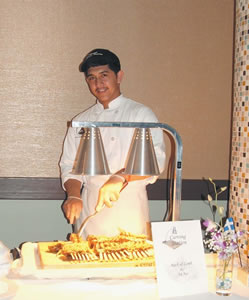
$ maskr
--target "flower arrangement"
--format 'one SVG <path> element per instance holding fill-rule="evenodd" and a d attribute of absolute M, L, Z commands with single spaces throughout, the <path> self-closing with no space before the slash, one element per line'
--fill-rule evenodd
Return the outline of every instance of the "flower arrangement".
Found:
<path fill-rule="evenodd" d="M 221 225 L 210 220 L 206 220 L 202 223 L 206 228 L 204 243 L 204 244 L 207 248 L 213 252 L 219 253 L 218 254 L 219 259 L 226 259 L 230 257 L 238 248 L 238 239 L 243 235 L 242 231 L 235 232 L 234 229 L 227 229 L 226 225 L 223 228 Z M 232 222 L 231 218 L 229 218 L 226 224 Z"/>
<path fill-rule="evenodd" d="M 231 293 L 232 283 L 233 261 L 233 255 L 238 248 L 238 241 L 239 237 L 243 235 L 242 231 L 235 232 L 232 218 L 228 218 L 224 227 L 210 220 L 206 220 L 202 223 L 206 228 L 204 243 L 212 252 L 216 252 L 218 255 L 218 261 L 216 267 L 216 293 L 219 295 L 228 295 Z"/>
<path fill-rule="evenodd" d="M 205 246 L 212 252 L 218 253 L 218 258 L 221 262 L 217 264 L 216 277 L 216 293 L 220 295 L 229 295 L 231 291 L 232 283 L 233 254 L 235 253 L 238 248 L 238 242 L 239 238 L 244 234 L 241 230 L 236 233 L 234 226 L 233 219 L 231 218 L 227 218 L 224 225 L 223 221 L 224 213 L 224 208 L 218 205 L 218 195 L 225 191 L 227 187 L 221 187 L 219 190 L 216 185 L 210 177 L 209 180 L 214 188 L 214 193 L 215 197 L 214 200 L 210 193 L 206 196 L 210 207 L 213 214 L 213 221 L 209 219 L 205 220 L 201 223 L 205 228 L 205 233 L 203 241 Z M 216 212 L 218 212 L 220 219 L 219 223 L 215 222 L 215 216 Z"/>
<path fill-rule="evenodd" d="M 228 218 L 224 225 L 223 223 L 224 211 L 224 207 L 218 206 L 218 195 L 225 191 L 227 187 L 221 187 L 219 190 L 216 185 L 210 177 L 209 180 L 214 188 L 214 192 L 215 198 L 214 196 L 214 200 L 210 193 L 207 195 L 207 199 L 212 212 L 214 212 L 213 221 L 208 219 L 202 223 L 205 228 L 204 244 L 210 251 L 218 253 L 218 257 L 221 259 L 226 259 L 232 255 L 238 248 L 238 239 L 243 235 L 242 231 L 235 232 L 235 230 L 232 218 Z M 215 214 L 217 210 L 220 219 L 220 223 L 215 222 Z"/>

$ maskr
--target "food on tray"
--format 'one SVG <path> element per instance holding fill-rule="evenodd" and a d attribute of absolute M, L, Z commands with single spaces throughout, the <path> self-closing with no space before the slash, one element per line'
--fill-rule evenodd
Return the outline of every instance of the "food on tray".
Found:
<path fill-rule="evenodd" d="M 83 242 L 83 238 L 77 234 L 76 233 L 72 233 L 70 236 L 69 240 L 73 242 Z"/>
<path fill-rule="evenodd" d="M 109 262 L 122 261 L 145 260 L 150 259 L 154 257 L 153 246 L 152 244 L 148 242 L 145 235 L 136 235 L 123 231 L 121 231 L 119 235 L 112 237 L 90 235 L 85 242 L 75 234 L 70 235 L 70 241 L 66 242 L 59 242 L 54 245 L 49 247 L 49 251 L 56 254 L 56 255 L 63 260 L 68 260 L 90 262 L 88 261 Z"/>
<path fill-rule="evenodd" d="M 98 259 L 94 252 L 90 249 L 87 241 L 84 241 L 80 242 L 73 242 L 75 243 L 69 242 L 60 242 L 57 244 L 49 247 L 49 251 L 53 253 L 56 253 L 57 256 L 63 260 L 67 260 L 65 261 L 72 260 L 93 261 Z M 55 248 L 57 251 L 55 252 Z"/>

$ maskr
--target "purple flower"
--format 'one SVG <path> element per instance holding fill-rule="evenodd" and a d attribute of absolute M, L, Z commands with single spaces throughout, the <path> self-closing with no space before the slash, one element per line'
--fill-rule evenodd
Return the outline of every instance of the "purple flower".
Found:
<path fill-rule="evenodd" d="M 215 223 L 212 221 L 208 219 L 204 221 L 203 224 L 206 228 L 206 231 L 211 232 L 213 232 L 217 226 L 216 223 Z"/>
<path fill-rule="evenodd" d="M 226 259 L 227 257 L 227 255 L 225 251 L 221 251 L 218 253 L 218 257 L 221 259 Z"/>
<path fill-rule="evenodd" d="M 221 244 L 221 248 L 224 249 L 228 248 L 226 247 L 228 246 L 226 241 L 223 241 Z"/>
<path fill-rule="evenodd" d="M 222 237 L 221 233 L 219 231 L 217 232 L 213 235 L 214 240 L 220 240 Z"/>
<path fill-rule="evenodd" d="M 238 247 L 238 246 L 236 242 L 232 241 L 230 247 L 231 245 L 231 250 L 234 252 Z"/>
<path fill-rule="evenodd" d="M 244 235 L 244 232 L 242 231 L 238 231 L 237 233 L 237 237 L 240 237 Z"/>
<path fill-rule="evenodd" d="M 224 231 L 224 228 L 222 227 L 218 224 L 208 219 L 203 222 L 203 224 L 206 228 L 204 244 L 211 250 L 217 253 L 218 253 L 218 257 L 221 259 L 226 259 L 230 257 L 238 248 L 238 239 L 245 233 L 242 231 L 238 231 L 237 233 L 234 231 Z"/>
<path fill-rule="evenodd" d="M 225 249 L 224 243 L 222 240 L 220 241 L 213 242 L 215 243 L 213 244 L 221 249 Z"/>

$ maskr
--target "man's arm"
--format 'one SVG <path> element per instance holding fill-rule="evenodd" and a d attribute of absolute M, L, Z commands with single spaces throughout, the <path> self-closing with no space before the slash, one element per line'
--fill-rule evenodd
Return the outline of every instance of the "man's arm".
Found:
<path fill-rule="evenodd" d="M 70 224 L 74 224 L 75 220 L 79 217 L 83 207 L 83 202 L 81 198 L 80 191 L 81 193 L 81 182 L 75 179 L 68 179 L 64 184 L 65 189 L 67 193 L 67 199 L 64 203 L 62 207 L 66 217 L 68 220 Z"/>

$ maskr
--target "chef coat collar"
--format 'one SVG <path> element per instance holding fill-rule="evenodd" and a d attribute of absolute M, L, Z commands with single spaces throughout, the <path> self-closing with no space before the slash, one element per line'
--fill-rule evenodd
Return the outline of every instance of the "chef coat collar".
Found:
<path fill-rule="evenodd" d="M 124 99 L 123 95 L 122 94 L 116 98 L 109 103 L 109 107 L 106 109 L 104 109 L 103 105 L 100 103 L 98 99 L 97 100 L 97 105 L 98 109 L 107 111 L 108 110 L 112 110 L 118 108 L 123 101 Z"/>

